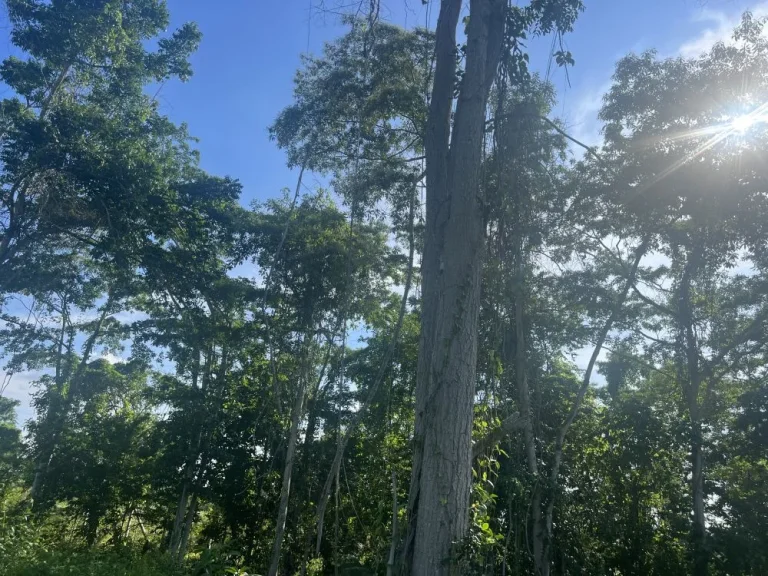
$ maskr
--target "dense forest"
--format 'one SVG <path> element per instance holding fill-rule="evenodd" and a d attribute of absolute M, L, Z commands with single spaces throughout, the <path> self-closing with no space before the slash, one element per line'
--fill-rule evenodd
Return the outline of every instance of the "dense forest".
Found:
<path fill-rule="evenodd" d="M 193 75 L 189 60 L 203 37 L 194 23 L 171 31 L 165 0 L 4 0 L 15 52 L 0 65 L 5 90 L 0 106 L 0 347 L 6 371 L 0 386 L 0 575 L 256 575 L 768 575 L 768 27 L 746 12 L 731 39 L 696 57 L 662 58 L 653 50 L 620 58 L 600 109 L 601 144 L 584 145 L 557 116 L 557 92 L 549 80 L 530 69 L 529 42 L 551 37 L 550 65 L 567 75 L 578 59 L 562 41 L 589 3 L 578 0 L 433 0 L 433 25 L 407 29 L 387 22 L 378 0 L 356 3 L 341 16 L 346 32 L 296 71 L 293 95 L 268 130 L 298 179 L 267 201 L 244 206 L 237 174 L 224 177 L 203 171 L 192 133 L 166 116 L 156 97 L 156 86 Z M 1 395 L 15 374 L 36 374 L 31 421 L 17 422 L 15 401 Z"/>

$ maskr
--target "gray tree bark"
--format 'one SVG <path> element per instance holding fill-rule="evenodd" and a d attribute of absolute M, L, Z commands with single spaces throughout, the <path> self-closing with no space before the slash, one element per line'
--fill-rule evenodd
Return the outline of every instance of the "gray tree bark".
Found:
<path fill-rule="evenodd" d="M 410 526 L 405 549 L 405 563 L 414 575 L 456 574 L 458 569 L 452 558 L 452 547 L 467 534 L 471 476 L 471 439 L 477 356 L 477 330 L 480 302 L 480 277 L 485 234 L 479 185 L 487 99 L 500 58 L 504 24 L 502 0 L 471 0 L 467 39 L 466 63 L 451 130 L 451 115 L 454 100 L 457 27 L 462 5 L 461 0 L 442 0 L 436 31 L 435 73 L 425 138 L 427 183 L 425 245 L 422 267 L 423 310 L 416 393 L 415 452 L 409 499 Z"/>
<path fill-rule="evenodd" d="M 542 509 L 543 490 L 539 478 L 539 472 L 533 414 L 527 375 L 526 341 L 524 326 L 524 304 L 525 300 L 524 289 L 524 258 L 521 233 L 516 232 L 514 252 L 515 264 L 515 374 L 519 405 L 524 424 L 523 429 L 524 446 L 526 462 L 531 476 L 536 479 L 531 497 L 533 557 L 536 573 L 542 576 L 548 576 L 549 568 L 546 524 Z"/>
<path fill-rule="evenodd" d="M 170 556 L 175 559 L 178 554 L 178 550 L 182 532 L 185 515 L 188 507 L 189 495 L 189 481 L 185 479 L 179 500 L 172 530 L 169 536 L 168 547 Z"/>
<path fill-rule="evenodd" d="M 198 502 L 198 495 L 196 491 L 193 495 L 187 511 L 181 536 L 175 559 L 177 563 L 181 563 L 184 559 L 186 555 L 188 545 L 192 527 L 194 523 L 194 518 L 197 512 Z"/>
<path fill-rule="evenodd" d="M 203 446 L 204 423 L 200 422 L 196 435 L 190 443 L 190 449 L 187 457 L 183 483 L 172 530 L 169 537 L 168 548 L 170 556 L 174 559 L 178 558 L 180 546 L 183 536 L 184 523 L 188 507 L 195 474 L 195 468 Z M 201 386 L 201 394 L 204 402 L 207 392 L 210 378 L 211 366 L 211 354 L 209 350 L 205 355 Z M 195 349 L 195 359 L 192 369 L 192 389 L 197 389 L 200 372 L 200 356 L 199 351 Z"/>

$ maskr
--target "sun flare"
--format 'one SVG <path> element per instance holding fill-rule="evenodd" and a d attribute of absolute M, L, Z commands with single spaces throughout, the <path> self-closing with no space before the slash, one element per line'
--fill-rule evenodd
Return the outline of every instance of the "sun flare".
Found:
<path fill-rule="evenodd" d="M 742 134 L 748 131 L 759 119 L 755 115 L 751 114 L 745 114 L 747 115 L 742 115 L 735 118 L 731 121 L 731 126 L 732 130 L 738 133 Z"/>

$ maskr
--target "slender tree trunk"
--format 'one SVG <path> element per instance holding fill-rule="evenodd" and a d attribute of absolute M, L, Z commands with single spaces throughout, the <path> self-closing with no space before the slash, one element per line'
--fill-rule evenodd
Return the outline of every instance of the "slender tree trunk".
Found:
<path fill-rule="evenodd" d="M 200 422 L 195 439 L 190 442 L 190 449 L 187 459 L 184 480 L 175 518 L 168 545 L 171 558 L 177 558 L 183 534 L 184 521 L 187 511 L 195 473 L 195 465 L 202 449 L 204 430 L 204 423 Z M 202 402 L 205 402 L 210 376 L 211 353 L 206 353 L 203 370 L 201 388 Z M 200 375 L 200 354 L 196 349 L 192 372 L 192 388 L 197 390 L 198 379 Z"/>
<path fill-rule="evenodd" d="M 535 424 L 528 378 L 527 350 L 525 326 L 525 304 L 526 300 L 525 281 L 525 273 L 526 257 L 523 244 L 522 217 L 519 217 L 513 229 L 513 248 L 512 257 L 514 268 L 513 283 L 514 305 L 514 336 L 510 335 L 506 355 L 511 356 L 510 344 L 514 343 L 515 384 L 522 419 L 525 460 L 529 473 L 534 480 L 531 495 L 531 531 L 532 549 L 535 573 L 540 576 L 548 576 L 550 568 L 548 542 L 548 533 L 543 504 L 544 491 L 545 487 L 539 474 L 538 458 L 536 444 Z M 515 186 L 514 192 L 517 196 L 517 214 L 522 215 L 523 196 L 524 191 Z M 528 528 L 526 515 L 526 532 Z"/>
<path fill-rule="evenodd" d="M 692 428 L 691 447 L 693 516 L 692 536 L 693 542 L 693 576 L 706 576 L 708 572 L 708 556 L 706 536 L 704 473 L 702 432 L 700 422 L 696 421 L 691 423 Z"/>
<path fill-rule="evenodd" d="M 392 522 L 390 548 L 387 564 L 386 576 L 394 576 L 394 571 L 397 547 L 398 529 L 398 505 L 397 482 L 397 478 L 395 470 L 393 466 L 391 473 L 392 495 Z"/>
<path fill-rule="evenodd" d="M 270 370 L 272 376 L 273 392 L 275 403 L 278 413 L 282 416 L 283 411 L 282 398 L 282 393 L 277 372 L 276 352 L 274 346 L 272 335 L 270 320 L 270 316 L 266 311 L 272 288 L 272 277 L 276 269 L 281 263 L 282 250 L 287 237 L 295 208 L 300 194 L 303 177 L 305 170 L 305 163 L 302 162 L 299 172 L 295 189 L 282 234 L 276 250 L 272 266 L 269 271 L 265 281 L 264 294 L 262 300 L 262 314 L 264 318 L 266 333 L 267 347 L 269 355 Z"/>
<path fill-rule="evenodd" d="M 303 452 L 300 467 L 304 477 L 306 492 L 305 507 L 310 508 L 312 501 L 312 496 L 315 489 L 316 476 L 310 464 L 310 459 L 319 417 L 320 388 L 330 361 L 333 339 L 329 339 L 327 350 L 319 376 L 313 388 L 308 394 L 308 413 Z M 312 548 L 313 532 L 308 529 L 305 538 L 303 555 L 301 562 L 300 575 L 305 576 Z M 296 522 L 300 520 L 301 510 L 296 512 Z"/>
<path fill-rule="evenodd" d="M 24 180 L 20 180 L 17 185 L 12 188 L 9 194 L 8 219 L 8 225 L 0 238 L 0 263 L 3 280 L 7 281 L 10 270 L 3 270 L 6 264 L 10 265 L 10 261 L 13 257 L 17 249 L 17 245 L 11 243 L 20 235 L 21 223 L 26 201 L 24 187 Z"/>
<path fill-rule="evenodd" d="M 308 410 L 307 425 L 305 433 L 305 438 L 300 466 L 304 479 L 306 496 L 304 502 L 305 509 L 310 509 L 316 482 L 316 476 L 310 464 L 310 459 L 319 416 L 318 411 L 318 399 L 314 394 L 313 397 L 308 400 Z M 302 555 L 300 571 L 300 576 L 305 576 L 312 548 L 313 531 L 308 529 L 304 537 L 304 547 Z M 300 522 L 301 510 L 295 512 L 296 523 Z M 318 387 L 315 387 L 315 395 L 317 392 Z"/>
<path fill-rule="evenodd" d="M 92 511 L 87 512 L 86 527 L 86 544 L 88 548 L 92 548 L 95 544 L 97 538 L 100 515 L 99 515 Z"/>
<path fill-rule="evenodd" d="M 340 481 L 340 471 L 337 471 L 335 479 L 334 506 L 335 517 L 334 526 L 333 560 L 334 568 L 334 576 L 339 576 L 339 570 L 340 566 L 339 559 L 339 543 L 340 523 L 339 525 L 340 517 L 339 513 L 340 499 Z"/>
<path fill-rule="evenodd" d="M 71 69 L 72 65 L 71 63 L 66 63 L 62 68 L 48 94 L 42 104 L 39 116 L 41 120 L 45 118 L 55 97 L 60 89 L 63 85 Z"/>
<path fill-rule="evenodd" d="M 455 85 L 456 31 L 462 4 L 461 0 L 444 0 L 441 4 L 436 33 L 435 73 L 425 139 L 427 171 L 427 212 L 424 259 L 422 264 L 423 290 L 423 313 L 417 379 L 414 460 L 409 500 L 410 532 L 406 542 L 405 561 L 414 575 L 456 574 L 459 567 L 452 560 L 452 546 L 466 537 L 471 483 L 471 441 L 477 354 L 477 328 L 480 304 L 480 280 L 485 234 L 479 186 L 487 99 L 500 57 L 504 24 L 502 0 L 471 0 L 467 39 L 466 63 L 451 131 L 451 115 Z"/>
<path fill-rule="evenodd" d="M 409 251 L 408 264 L 403 293 L 401 299 L 398 317 L 386 352 L 364 402 L 358 410 L 337 444 L 337 448 L 331 468 L 327 477 L 318 503 L 317 526 L 316 555 L 320 554 L 323 535 L 323 529 L 325 513 L 329 499 L 333 480 L 338 474 L 345 451 L 350 438 L 357 428 L 362 418 L 375 398 L 377 392 L 390 368 L 398 342 L 407 307 L 413 277 L 415 246 L 414 224 L 416 195 L 414 190 L 410 200 L 409 211 Z"/>
<path fill-rule="evenodd" d="M 182 563 L 186 555 L 191 530 L 194 523 L 194 518 L 197 512 L 198 502 L 198 495 L 196 491 L 192 496 L 186 515 L 182 532 L 178 548 L 176 552 L 175 561 L 178 563 Z"/>
<path fill-rule="evenodd" d="M 689 254 L 680 284 L 679 295 L 678 316 L 681 344 L 683 348 L 687 372 L 685 382 L 684 391 L 688 406 L 691 440 L 691 462 L 692 470 L 691 485 L 693 516 L 693 522 L 691 530 L 693 570 L 693 576 L 707 576 L 709 563 L 705 511 L 705 498 L 702 425 L 699 395 L 701 387 L 702 378 L 698 340 L 694 328 L 694 317 L 691 301 L 691 286 L 693 279 L 701 264 L 702 248 L 696 244 Z"/>
<path fill-rule="evenodd" d="M 44 466 L 42 462 L 38 462 L 35 467 L 35 471 L 32 484 L 30 490 L 30 500 L 34 503 L 37 499 L 40 493 L 42 483 Z"/>
<path fill-rule="evenodd" d="M 188 507 L 190 483 L 185 479 L 182 489 L 172 530 L 169 539 L 169 553 L 172 558 L 177 558 L 179 546 L 181 539 L 184 519 Z"/>
<path fill-rule="evenodd" d="M 281 549 L 285 531 L 294 462 L 300 422 L 303 414 L 305 400 L 306 380 L 306 373 L 303 369 L 299 379 L 299 389 L 296 396 L 291 413 L 291 423 L 288 438 L 282 481 L 281 491 L 272 556 L 268 576 L 274 576 L 278 574 L 281 556 Z M 308 362 L 306 356 L 309 348 L 305 346 L 306 350 L 302 363 Z"/>
<path fill-rule="evenodd" d="M 177 516 L 177 523 L 174 527 L 176 530 L 176 541 L 172 543 L 171 557 L 178 563 L 182 563 L 186 555 L 190 534 L 194 523 L 199 504 L 199 493 L 203 484 L 203 476 L 210 461 L 208 454 L 210 437 L 209 433 L 209 437 L 200 450 L 202 459 L 199 468 L 197 476 L 191 479 L 183 494 L 189 502 L 188 507 L 185 501 L 182 508 L 181 502 Z M 182 518 L 183 524 L 178 524 L 180 514 Z"/>
<path fill-rule="evenodd" d="M 639 575 L 648 573 L 644 566 L 643 542 L 640 540 L 638 528 L 640 525 L 640 488 L 637 480 L 633 478 L 631 485 L 631 503 L 629 529 L 632 536 L 631 551 L 631 562 L 633 567 L 634 573 Z"/>
<path fill-rule="evenodd" d="M 22 233 L 22 219 L 25 215 L 26 209 L 26 192 L 33 184 L 37 177 L 37 173 L 26 173 L 12 188 L 9 193 L 10 204 L 8 211 L 8 224 L 0 238 L 0 270 L 2 270 L 2 280 L 7 280 L 8 271 L 2 269 L 2 265 L 10 260 L 15 254 L 18 247 L 18 243 L 11 245 L 14 240 L 18 241 Z M 60 71 L 50 90 L 42 104 L 39 116 L 39 120 L 44 120 L 55 97 L 63 85 L 71 69 L 72 63 L 66 63 Z"/>
<path fill-rule="evenodd" d="M 548 576 L 549 570 L 547 543 L 547 532 L 542 507 L 542 491 L 536 449 L 533 415 L 527 375 L 526 342 L 524 324 L 524 274 L 522 244 L 522 238 L 518 235 L 515 248 L 516 271 L 515 278 L 515 365 L 516 385 L 523 424 L 523 432 L 525 456 L 528 469 L 535 482 L 531 496 L 533 558 L 536 575 Z"/>
<path fill-rule="evenodd" d="M 150 545 L 150 541 L 145 527 L 141 518 L 138 514 L 136 517 L 137 523 L 144 539 L 145 541 L 145 548 Z"/>
<path fill-rule="evenodd" d="M 57 399 L 56 403 L 50 407 L 48 416 L 52 421 L 52 431 L 49 449 L 41 454 L 37 461 L 35 474 L 29 496 L 34 506 L 49 470 L 58 445 L 58 441 L 65 428 L 68 413 L 73 399 L 77 397 L 80 383 L 84 375 L 95 346 L 100 335 L 105 321 L 111 310 L 114 303 L 114 293 L 110 288 L 107 300 L 102 309 L 95 326 L 85 343 L 82 355 L 74 375 L 70 378 L 70 384 L 65 398 Z"/>
<path fill-rule="evenodd" d="M 133 517 L 133 513 L 132 509 L 127 518 L 125 529 L 121 535 L 121 539 L 124 543 L 129 538 L 130 534 Z"/>
<path fill-rule="evenodd" d="M 622 291 L 614 303 L 610 314 L 598 336 L 583 377 L 581 385 L 573 405 L 566 420 L 560 429 L 556 440 L 553 461 L 550 473 L 549 486 L 549 496 L 544 523 L 544 534 L 543 551 L 545 559 L 550 557 L 553 538 L 552 528 L 555 499 L 566 436 L 582 405 L 585 396 L 591 383 L 591 376 L 595 365 L 607 338 L 615 323 L 621 314 L 631 287 L 635 285 L 637 273 L 640 263 L 647 250 L 648 243 L 645 239 L 636 250 L 633 263 L 629 271 Z M 540 569 L 542 574 L 549 574 L 549 566 L 545 569 Z"/>
<path fill-rule="evenodd" d="M 204 430 L 201 423 L 198 433 L 197 440 L 188 457 L 184 480 L 172 531 L 169 540 L 169 552 L 172 558 L 177 558 L 183 537 L 184 522 L 189 506 L 190 496 L 193 491 L 196 462 L 200 455 Z"/>
<path fill-rule="evenodd" d="M 190 535 L 195 519 L 199 503 L 199 495 L 203 485 L 205 472 L 210 462 L 210 450 L 212 438 L 217 424 L 219 411 L 221 410 L 222 398 L 221 394 L 213 409 L 207 409 L 200 426 L 195 450 L 192 455 L 188 488 L 187 492 L 191 494 L 191 500 L 186 510 L 183 527 L 178 537 L 178 544 L 173 552 L 173 556 L 177 563 L 181 563 L 186 555 Z M 203 403 L 207 399 L 206 393 L 211 394 L 214 398 L 217 390 L 221 391 L 225 384 L 225 380 L 229 365 L 229 349 L 225 344 L 222 348 L 220 360 L 215 379 L 211 377 L 213 372 L 212 367 L 215 363 L 215 345 L 212 345 L 206 364 L 202 382 Z M 196 361 L 193 373 L 193 382 L 196 387 L 198 366 Z M 195 474 L 195 463 L 199 457 L 200 463 Z"/>
<path fill-rule="evenodd" d="M 112 539 L 113 545 L 118 546 L 125 541 L 129 532 L 132 521 L 133 512 L 134 508 L 131 502 L 126 508 L 119 523 L 113 527 L 113 535 Z"/>
<path fill-rule="evenodd" d="M 64 380 L 62 377 L 62 364 L 65 338 L 66 334 L 69 314 L 68 313 L 68 304 L 65 298 L 62 298 L 61 303 L 61 309 L 62 319 L 59 337 L 57 344 L 57 355 L 54 380 L 56 385 L 56 389 L 60 393 L 63 387 Z"/>

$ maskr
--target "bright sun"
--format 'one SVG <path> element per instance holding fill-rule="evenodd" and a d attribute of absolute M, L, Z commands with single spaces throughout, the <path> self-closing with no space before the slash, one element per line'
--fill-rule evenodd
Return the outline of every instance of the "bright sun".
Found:
<path fill-rule="evenodd" d="M 744 133 L 750 129 L 755 123 L 757 119 L 754 115 L 750 114 L 745 114 L 747 115 L 742 115 L 735 118 L 731 121 L 731 126 L 733 130 L 740 133 Z"/>

